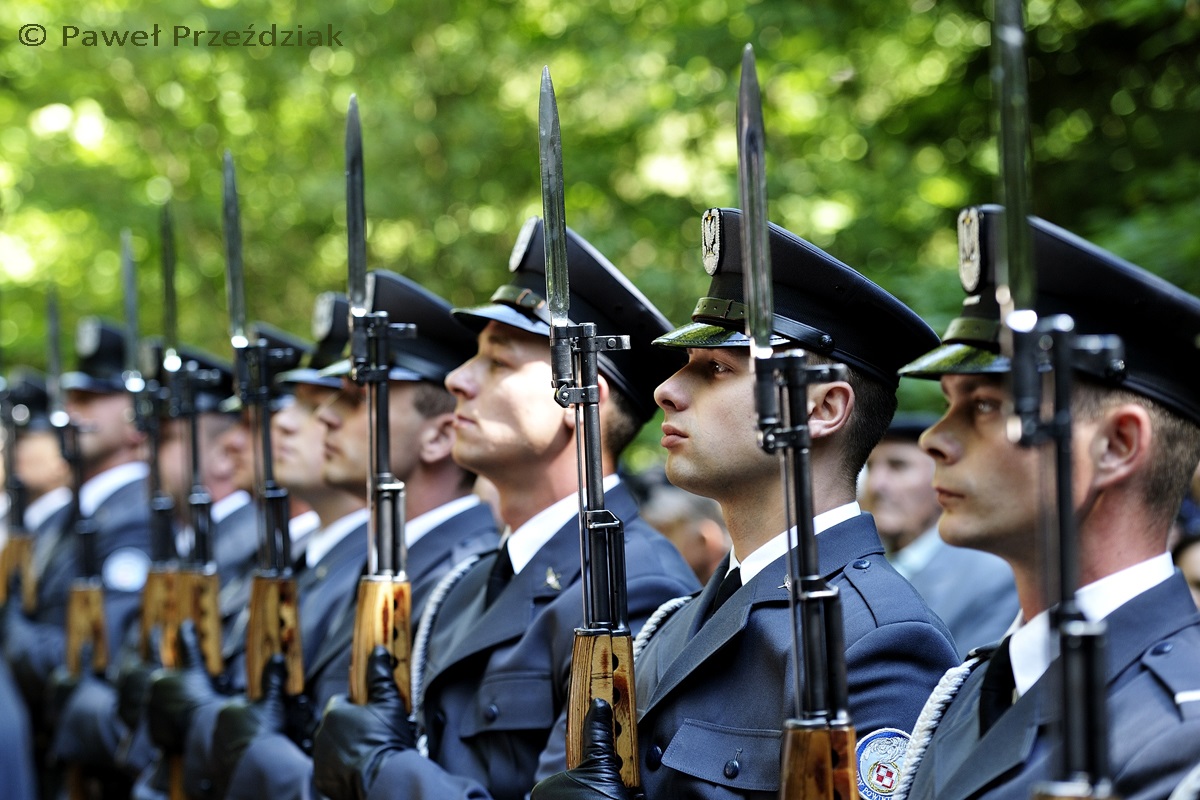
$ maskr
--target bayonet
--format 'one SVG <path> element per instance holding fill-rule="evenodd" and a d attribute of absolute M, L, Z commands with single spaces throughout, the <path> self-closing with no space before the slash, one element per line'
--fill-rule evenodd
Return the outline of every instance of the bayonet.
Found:
<path fill-rule="evenodd" d="M 126 390 L 132 396 L 135 412 L 140 412 L 141 394 L 145 388 L 145 383 L 138 366 L 139 343 L 138 334 L 138 307 L 136 265 L 132 254 L 131 231 L 126 228 L 121 231 L 121 258 L 125 323 L 124 339 L 125 343 L 125 366 L 123 378 Z"/>
<path fill-rule="evenodd" d="M 223 224 L 226 249 L 226 285 L 231 341 L 235 351 L 246 347 L 248 343 L 246 332 L 246 315 L 244 295 L 244 278 L 242 258 L 242 239 L 235 170 L 231 153 L 227 149 L 224 154 L 223 171 Z"/>
<path fill-rule="evenodd" d="M 569 278 L 566 249 L 565 198 L 560 125 L 555 94 L 549 68 L 545 66 L 542 72 L 539 103 L 539 156 L 543 213 L 543 233 L 547 302 L 551 318 L 551 332 L 550 337 L 553 387 L 558 390 L 569 385 L 572 379 L 570 342 L 563 333 L 569 325 Z"/>
<path fill-rule="evenodd" d="M 22 421 L 14 392 L 17 388 L 17 374 L 8 375 L 7 382 L 0 376 L 0 415 L 4 436 L 4 448 L 5 488 L 9 503 L 7 518 L 8 537 L 0 554 L 0 607 L 8 602 L 12 574 L 19 574 L 21 579 L 22 607 L 28 615 L 36 612 L 36 574 L 33 568 L 33 541 L 24 524 L 28 495 L 27 487 L 17 471 L 16 451 L 19 429 L 29 422 L 27 408 Z"/>

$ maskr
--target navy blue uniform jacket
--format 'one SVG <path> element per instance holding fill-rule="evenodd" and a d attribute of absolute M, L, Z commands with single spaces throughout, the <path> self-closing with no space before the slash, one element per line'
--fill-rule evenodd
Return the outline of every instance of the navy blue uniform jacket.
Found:
<path fill-rule="evenodd" d="M 701 621 L 726 571 L 721 567 L 698 597 L 670 617 L 654 635 L 638 659 L 635 672 L 639 710 L 639 746 L 643 786 L 649 799 L 776 797 L 780 782 L 781 729 L 793 712 L 792 623 L 785 586 L 786 555 L 772 563 L 739 590 L 702 626 Z M 910 732 L 925 701 L 946 669 L 959 663 L 953 643 L 942 622 L 930 611 L 915 590 L 887 562 L 871 516 L 863 514 L 825 530 L 817 538 L 820 571 L 827 582 L 839 589 L 844 621 L 850 712 L 859 736 L 884 727 Z"/>

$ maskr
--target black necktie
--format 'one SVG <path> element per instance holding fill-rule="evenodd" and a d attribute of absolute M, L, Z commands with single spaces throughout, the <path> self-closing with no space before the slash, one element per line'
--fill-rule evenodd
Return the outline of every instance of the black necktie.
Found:
<path fill-rule="evenodd" d="M 705 621 L 712 617 L 717 611 L 742 585 L 740 567 L 735 567 L 733 570 L 729 571 L 723 579 L 714 598 L 712 603 L 705 616 Z"/>
<path fill-rule="evenodd" d="M 489 575 L 485 595 L 485 608 L 490 607 L 496 598 L 510 581 L 514 575 L 513 565 L 508 550 L 508 542 L 506 539 L 497 553 L 497 557 Z"/>
<path fill-rule="evenodd" d="M 980 737 L 985 734 L 1012 704 L 1015 687 L 1015 680 L 1011 664 L 1010 647 L 1010 637 L 1006 637 L 990 659 L 981 685 L 979 705 Z"/>

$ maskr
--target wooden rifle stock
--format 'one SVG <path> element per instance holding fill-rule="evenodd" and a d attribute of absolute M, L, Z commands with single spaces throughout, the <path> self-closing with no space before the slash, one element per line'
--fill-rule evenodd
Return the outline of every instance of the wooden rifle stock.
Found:
<path fill-rule="evenodd" d="M 30 535 L 23 533 L 15 533 L 10 529 L 9 537 L 0 556 L 0 607 L 8 602 L 10 585 L 13 575 L 20 575 L 21 597 L 22 607 L 28 615 L 36 611 L 37 599 L 37 583 L 32 561 L 33 540 Z"/>
<path fill-rule="evenodd" d="M 107 669 L 109 657 L 102 584 L 98 577 L 76 579 L 70 588 L 66 616 L 66 665 L 70 674 L 77 678 L 81 677 L 85 667 L 89 667 L 94 674 L 102 674 Z M 84 800 L 92 795 L 82 767 L 76 763 L 70 763 L 67 770 L 66 784 L 69 800 Z M 87 644 L 91 644 L 91 662 L 88 666 L 83 663 L 83 651 Z"/>
<path fill-rule="evenodd" d="M 566 738 L 568 768 L 576 768 L 582 759 L 583 723 L 593 698 L 603 698 L 613 706 L 615 748 L 620 761 L 621 781 L 628 787 L 640 786 L 632 638 L 629 633 L 615 634 L 607 630 L 577 629 L 573 647 L 572 675 L 568 699 L 568 726 Z"/>
<path fill-rule="evenodd" d="M 375 646 L 384 646 L 396 660 L 393 674 L 406 708 L 412 709 L 411 664 L 411 585 L 408 581 L 385 575 L 367 575 L 359 582 L 350 668 L 350 700 L 357 704 L 366 704 L 368 696 L 366 676 L 367 660 Z"/>
<path fill-rule="evenodd" d="M 277 654 L 284 656 L 287 667 L 286 694 L 294 696 L 304 692 L 304 678 L 299 619 L 299 599 L 295 578 L 263 570 L 252 578 L 249 621 L 246 633 L 247 696 L 253 701 L 260 699 L 263 669 L 271 657 Z"/>

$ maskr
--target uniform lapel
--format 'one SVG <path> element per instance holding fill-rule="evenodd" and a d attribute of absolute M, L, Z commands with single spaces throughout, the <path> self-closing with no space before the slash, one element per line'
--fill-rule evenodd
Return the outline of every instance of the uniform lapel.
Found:
<path fill-rule="evenodd" d="M 429 676 L 426 685 L 432 685 L 439 673 L 454 664 L 495 648 L 501 644 L 525 635 L 537 607 L 566 591 L 577 592 L 580 569 L 577 520 L 573 516 L 535 555 L 531 561 L 509 583 L 488 609 L 482 609 L 487 579 L 495 560 L 495 555 L 484 556 L 467 574 L 451 593 L 439 614 L 439 620 L 473 620 L 460 624 L 451 623 L 440 625 L 430 642 Z"/>
<path fill-rule="evenodd" d="M 787 554 L 769 565 L 738 591 L 706 622 L 702 622 L 704 609 L 710 606 L 724 575 L 724 569 L 720 567 L 697 598 L 679 614 L 686 615 L 677 622 L 688 626 L 688 639 L 679 654 L 663 673 L 644 709 L 647 713 L 715 653 L 739 634 L 746 626 L 755 605 L 786 605 L 788 599 L 787 578 Z M 819 566 L 826 580 L 831 578 L 853 560 L 875 553 L 882 553 L 883 549 L 869 517 L 861 514 L 824 532 L 817 537 Z"/>
<path fill-rule="evenodd" d="M 984 787 L 1025 762 L 1031 754 L 1044 713 L 1046 680 L 1041 680 L 1002 715 L 981 739 L 978 716 L 979 690 L 986 667 L 982 666 L 975 671 L 960 697 L 964 699 L 953 719 L 944 720 L 938 731 L 937 760 L 935 764 L 936 797 L 955 798 L 972 796 Z"/>

